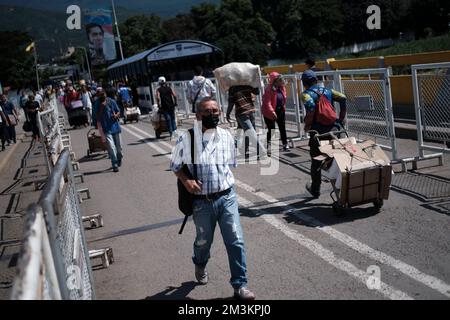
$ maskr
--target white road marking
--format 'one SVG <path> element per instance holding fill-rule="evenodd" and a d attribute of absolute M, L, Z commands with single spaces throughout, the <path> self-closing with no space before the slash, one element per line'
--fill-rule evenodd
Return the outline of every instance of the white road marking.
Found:
<path fill-rule="evenodd" d="M 331 227 L 326 226 L 315 218 L 303 213 L 299 214 L 294 215 L 301 220 L 313 225 L 319 230 L 340 241 L 347 246 L 361 254 L 381 263 L 396 269 L 415 280 L 430 288 L 439 292 L 447 297 L 450 297 L 450 285 L 439 279 L 433 276 L 427 275 L 416 268 L 390 256 L 378 250 L 376 250 L 361 242 Z M 255 195 L 271 204 L 287 209 L 296 210 L 298 209 L 278 200 L 265 193 L 256 191 L 254 188 L 236 179 L 235 180 L 237 186 Z M 151 147 L 155 148 L 158 152 L 165 153 L 165 151 L 158 151 L 162 149 L 154 144 L 146 143 Z M 135 129 L 145 135 L 150 136 L 150 134 L 134 126 L 131 126 Z M 160 141 L 159 143 L 169 148 L 173 148 L 173 146 L 166 142 Z M 273 224 L 266 220 L 264 215 L 263 218 L 268 222 L 273 225 Z"/>
<path fill-rule="evenodd" d="M 357 252 L 381 263 L 394 268 L 415 280 L 430 288 L 435 290 L 448 297 L 450 297 L 450 285 L 439 279 L 433 276 L 427 275 L 416 268 L 390 256 L 378 250 L 376 250 L 361 242 L 331 227 L 325 225 L 316 219 L 304 213 L 297 213 L 293 215 L 303 221 L 312 225 L 317 229 L 340 241 Z M 293 207 L 286 203 L 278 200 L 265 193 L 256 191 L 254 188 L 236 179 L 236 185 L 250 193 L 251 193 L 268 202 L 287 210 L 298 210 L 298 208 Z"/>
<path fill-rule="evenodd" d="M 262 214 L 261 218 L 288 237 L 307 249 L 336 268 L 355 278 L 366 285 L 367 281 L 370 276 L 364 271 L 359 269 L 351 263 L 343 259 L 339 258 L 331 251 L 325 248 L 317 242 L 311 239 L 306 237 L 296 230 L 289 227 L 279 219 L 261 210 L 256 210 Z M 386 297 L 393 300 L 414 300 L 409 295 L 388 285 L 380 280 L 380 287 L 376 290 Z M 245 207 L 251 207 L 252 203 L 241 196 L 238 196 L 239 204 Z"/>

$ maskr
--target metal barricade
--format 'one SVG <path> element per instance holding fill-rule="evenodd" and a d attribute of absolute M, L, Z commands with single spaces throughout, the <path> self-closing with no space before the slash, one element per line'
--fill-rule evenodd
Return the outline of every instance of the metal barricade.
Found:
<path fill-rule="evenodd" d="M 391 69 L 380 69 L 345 70 L 316 72 L 322 86 L 339 91 L 345 94 L 347 98 L 347 130 L 351 133 L 355 134 L 358 139 L 372 139 L 384 149 L 391 151 L 393 160 L 398 160 L 398 156 L 395 132 L 391 89 L 389 79 L 391 73 Z M 298 73 L 297 77 L 300 81 L 302 73 Z M 339 113 L 339 105 L 336 103 L 336 108 Z M 301 92 L 303 88 L 301 84 Z"/>
<path fill-rule="evenodd" d="M 50 244 L 43 212 L 40 206 L 33 204 L 28 208 L 26 213 L 25 230 L 22 246 L 18 261 L 17 274 L 13 286 L 11 297 L 12 300 L 61 300 L 61 291 L 56 272 L 54 259 L 51 251 Z"/>
<path fill-rule="evenodd" d="M 39 203 L 43 209 L 46 218 L 52 252 L 56 262 L 56 271 L 61 285 L 62 299 L 81 300 L 95 299 L 92 271 L 84 233 L 82 217 L 71 165 L 69 150 L 64 150 L 61 154 L 45 187 L 39 200 Z"/>
<path fill-rule="evenodd" d="M 62 140 L 61 132 L 59 124 L 59 118 L 58 107 L 56 98 L 52 98 L 49 102 L 47 106 L 47 110 L 42 112 L 38 112 L 38 117 L 37 117 L 40 136 L 43 144 L 46 151 L 46 160 L 48 169 L 48 173 L 50 173 L 52 168 L 58 160 L 60 154 L 64 148 Z"/>
<path fill-rule="evenodd" d="M 428 158 L 440 158 L 440 163 L 442 166 L 442 153 L 450 153 L 450 63 L 440 63 L 436 64 L 412 65 L 412 74 L 415 106 L 417 129 L 419 154 L 421 159 Z M 430 145 L 424 141 L 426 140 L 438 143 L 442 143 L 442 147 Z M 432 151 L 439 152 L 441 154 L 425 155 L 425 151 Z"/>

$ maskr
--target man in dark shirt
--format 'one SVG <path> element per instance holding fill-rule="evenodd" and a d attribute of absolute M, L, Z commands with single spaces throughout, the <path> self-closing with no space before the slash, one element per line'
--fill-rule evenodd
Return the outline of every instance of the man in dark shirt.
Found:
<path fill-rule="evenodd" d="M 177 98 L 172 88 L 167 85 L 165 77 L 159 77 L 158 81 L 160 85 L 156 92 L 156 98 L 160 114 L 163 114 L 166 120 L 168 129 L 170 134 L 170 139 L 174 133 L 176 134 L 177 127 L 176 123 L 175 112 L 175 107 L 177 104 Z"/>
<path fill-rule="evenodd" d="M 259 142 L 255 128 L 256 128 L 255 121 L 255 116 L 254 116 L 256 109 L 253 102 L 254 98 L 254 95 L 259 95 L 259 89 L 248 86 L 234 86 L 229 89 L 228 107 L 227 112 L 227 121 L 231 122 L 230 116 L 235 106 L 235 114 L 238 124 L 238 128 L 243 128 L 245 135 L 245 157 L 249 158 L 249 142 L 255 145 L 259 148 L 259 155 L 262 156 L 266 154 L 266 150 L 263 144 Z"/>

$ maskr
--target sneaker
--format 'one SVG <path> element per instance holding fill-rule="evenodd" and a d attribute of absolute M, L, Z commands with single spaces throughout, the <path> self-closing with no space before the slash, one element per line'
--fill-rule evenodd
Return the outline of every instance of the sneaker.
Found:
<path fill-rule="evenodd" d="M 318 199 L 320 196 L 320 192 L 317 192 L 313 191 L 310 183 L 309 182 L 306 186 L 306 190 L 312 195 L 314 199 Z"/>
<path fill-rule="evenodd" d="M 208 282 L 208 274 L 206 270 L 206 267 L 201 267 L 197 265 L 195 265 L 195 276 L 197 280 L 200 285 L 206 285 Z"/>
<path fill-rule="evenodd" d="M 113 170 L 113 172 L 119 172 L 119 168 L 118 167 L 114 167 Z"/>
<path fill-rule="evenodd" d="M 289 151 L 290 149 L 290 147 L 286 144 L 287 145 L 283 145 L 283 151 Z"/>
<path fill-rule="evenodd" d="M 255 298 L 255 294 L 246 287 L 244 286 L 238 289 L 234 289 L 234 297 L 239 300 L 254 300 Z"/>

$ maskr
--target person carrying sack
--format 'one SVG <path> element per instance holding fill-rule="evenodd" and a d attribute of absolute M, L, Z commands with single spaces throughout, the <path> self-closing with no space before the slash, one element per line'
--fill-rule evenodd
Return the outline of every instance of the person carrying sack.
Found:
<path fill-rule="evenodd" d="M 302 78 L 302 82 L 305 89 L 301 96 L 301 98 L 306 110 L 305 125 L 305 132 L 309 131 L 310 137 L 309 143 L 311 160 L 312 160 L 311 169 L 311 177 L 312 181 L 306 185 L 306 190 L 311 194 L 313 198 L 319 198 L 320 194 L 321 180 L 321 167 L 322 161 L 313 159 L 321 154 L 318 142 L 315 138 L 316 134 L 322 134 L 334 131 L 338 131 L 343 127 L 346 116 L 346 96 L 340 92 L 322 87 L 318 85 L 318 79 L 316 75 L 311 69 L 303 73 Z M 340 113 L 338 118 L 333 105 L 336 100 L 340 105 Z"/>
<path fill-rule="evenodd" d="M 236 298 L 244 300 L 254 300 L 256 295 L 247 288 L 247 281 L 246 252 L 234 184 L 235 180 L 229 166 L 237 167 L 236 150 L 233 137 L 229 131 L 218 127 L 220 111 L 217 101 L 209 97 L 201 100 L 198 107 L 193 131 L 184 133 L 178 140 L 172 154 L 170 167 L 184 187 L 191 195 L 192 215 L 196 230 L 196 237 L 193 247 L 193 262 L 195 266 L 195 276 L 200 285 L 208 284 L 208 275 L 206 268 L 210 255 L 216 224 L 220 227 L 223 240 L 227 250 L 231 276 L 230 283 L 234 289 L 234 294 Z M 189 213 L 189 203 L 187 203 L 188 208 L 179 207 L 183 213 Z M 186 164 L 188 174 L 182 169 Z M 190 151 L 194 150 L 194 156 Z"/>
<path fill-rule="evenodd" d="M 196 109 L 199 103 L 202 99 L 206 97 L 210 97 L 214 98 L 216 94 L 216 88 L 212 82 L 208 79 L 203 76 L 203 70 L 200 66 L 196 66 L 194 70 L 194 78 L 188 83 L 186 91 L 187 98 L 189 102 L 192 106 L 192 113 L 196 113 Z"/>

